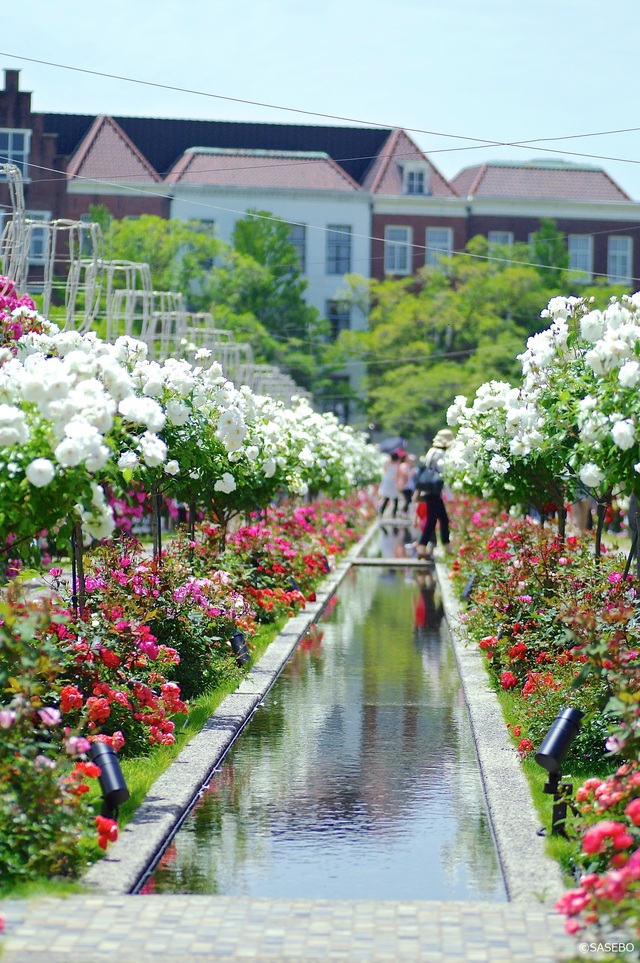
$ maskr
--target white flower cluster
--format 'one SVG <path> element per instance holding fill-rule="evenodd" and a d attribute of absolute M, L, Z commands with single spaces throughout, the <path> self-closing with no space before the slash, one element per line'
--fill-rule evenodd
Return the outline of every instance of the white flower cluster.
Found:
<path fill-rule="evenodd" d="M 63 332 L 42 321 L 43 334 L 30 333 L 19 340 L 15 358 L 9 351 L 0 353 L 0 497 L 16 514 L 22 510 L 17 482 L 23 476 L 34 489 L 45 489 L 57 479 L 56 496 L 60 499 L 60 519 L 74 504 L 86 532 L 97 539 L 109 536 L 113 529 L 113 518 L 99 482 L 118 473 L 133 473 L 180 496 L 186 490 L 232 497 L 263 489 L 268 500 L 273 495 L 273 485 L 303 494 L 310 488 L 338 493 L 378 478 L 380 473 L 380 456 L 364 437 L 339 423 L 333 415 L 320 415 L 300 400 L 291 409 L 225 379 L 221 366 L 200 352 L 194 366 L 185 360 L 169 359 L 161 364 L 147 359 L 147 346 L 127 336 L 111 344 L 105 343 L 93 333 Z"/>
<path fill-rule="evenodd" d="M 633 488 L 634 475 L 640 472 L 640 293 L 618 300 L 613 298 L 602 312 L 580 298 L 553 298 L 541 316 L 549 320 L 548 328 L 528 339 L 526 351 L 518 357 L 522 365 L 522 380 L 518 389 L 494 381 L 480 387 L 470 408 L 465 397 L 458 397 L 448 411 L 448 423 L 458 431 L 456 440 L 445 460 L 454 487 L 504 496 L 510 489 L 521 494 L 526 488 L 526 476 L 539 479 L 546 472 L 559 474 L 554 483 L 561 484 L 569 496 L 576 492 L 578 483 L 596 493 Z"/>

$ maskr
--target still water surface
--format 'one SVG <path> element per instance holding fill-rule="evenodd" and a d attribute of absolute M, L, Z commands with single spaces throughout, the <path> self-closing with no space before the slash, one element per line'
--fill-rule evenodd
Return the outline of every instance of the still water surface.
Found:
<path fill-rule="evenodd" d="M 266 700 L 236 742 L 142 891 L 277 897 L 470 900 L 506 900 L 506 896 L 485 805 L 481 781 L 453 651 L 440 632 L 442 610 L 434 577 L 406 569 L 353 568 L 319 621 L 301 643 Z"/>

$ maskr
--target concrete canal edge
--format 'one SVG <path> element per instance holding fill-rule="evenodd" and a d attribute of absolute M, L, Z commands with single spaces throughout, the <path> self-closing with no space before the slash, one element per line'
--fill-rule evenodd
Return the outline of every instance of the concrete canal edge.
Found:
<path fill-rule="evenodd" d="M 101 894 L 122 895 L 132 892 L 176 831 L 188 810 L 277 678 L 302 637 L 321 612 L 347 574 L 353 561 L 364 549 L 376 533 L 378 525 L 374 523 L 365 534 L 336 565 L 323 581 L 316 592 L 316 600 L 289 621 L 234 692 L 226 697 L 202 729 L 182 750 L 174 761 L 156 781 L 133 817 L 104 857 L 92 865 L 82 878 L 82 884 Z"/>
<path fill-rule="evenodd" d="M 559 865 L 545 851 L 544 838 L 539 835 L 541 820 L 533 804 L 528 783 L 521 766 L 517 751 L 510 741 L 496 692 L 492 689 L 479 649 L 469 644 L 461 618 L 461 606 L 453 591 L 446 565 L 438 563 L 436 567 L 447 628 L 458 666 L 485 791 L 488 808 L 509 900 L 530 905 L 538 903 L 549 909 L 566 889 Z"/>
<path fill-rule="evenodd" d="M 349 571 L 379 529 L 375 522 L 323 581 L 316 594 L 316 600 L 288 622 L 232 695 L 227 696 L 199 733 L 185 747 L 153 786 L 120 837 L 103 858 L 91 866 L 81 882 L 95 893 L 123 895 L 133 892 L 173 835 L 200 792 L 279 675 L 306 631 L 316 620 Z M 487 804 L 509 900 L 549 909 L 565 888 L 558 864 L 545 854 L 543 838 L 538 835 L 540 824 L 516 750 L 510 742 L 497 697 L 491 686 L 478 649 L 467 644 L 465 629 L 460 619 L 461 607 L 453 591 L 445 564 L 436 565 L 447 629 L 456 658 L 481 771 Z M 390 564 L 401 564 L 400 559 L 391 559 Z"/>

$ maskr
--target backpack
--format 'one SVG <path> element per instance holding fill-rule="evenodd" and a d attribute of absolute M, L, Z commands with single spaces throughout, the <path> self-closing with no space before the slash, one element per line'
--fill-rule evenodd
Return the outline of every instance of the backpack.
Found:
<path fill-rule="evenodd" d="M 415 478 L 415 489 L 416 493 L 424 495 L 431 494 L 440 494 L 444 485 L 444 479 L 437 469 L 428 465 L 424 465 L 418 471 Z"/>

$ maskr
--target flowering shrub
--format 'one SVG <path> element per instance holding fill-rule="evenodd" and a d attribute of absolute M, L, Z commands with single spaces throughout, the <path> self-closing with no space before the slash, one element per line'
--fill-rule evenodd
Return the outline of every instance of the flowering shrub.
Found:
<path fill-rule="evenodd" d="M 597 565 L 587 539 L 570 536 L 564 541 L 530 519 L 495 515 L 479 505 L 461 501 L 454 511 L 466 538 L 476 518 L 478 528 L 463 546 L 452 566 L 454 579 L 461 587 L 472 572 L 475 578 L 472 600 L 466 616 L 468 632 L 486 656 L 488 669 L 497 686 L 520 695 L 517 710 L 525 739 L 538 746 L 556 714 L 567 702 L 586 713 L 578 736 L 572 745 L 566 763 L 590 761 L 595 768 L 606 769 L 605 741 L 610 730 L 603 709 L 611 679 L 598 672 L 585 671 L 593 665 L 589 654 L 575 644 L 570 624 L 576 606 L 583 606 L 594 615 L 606 591 L 619 593 L 618 583 L 610 584 L 605 573 L 616 563 L 608 559 Z"/>
<path fill-rule="evenodd" d="M 589 779 L 577 790 L 576 799 L 582 819 L 580 827 L 582 834 L 580 850 L 577 861 L 584 871 L 577 887 L 563 895 L 557 904 L 557 909 L 567 915 L 566 929 L 572 934 L 591 927 L 599 927 L 611 932 L 624 928 L 640 933 L 640 764 L 635 761 L 623 765 L 607 780 Z"/>
<path fill-rule="evenodd" d="M 59 331 L 56 325 L 39 316 L 28 299 L 19 299 L 9 284 L 5 298 L 4 327 L 11 346 L 0 349 L 0 545 L 12 538 L 15 557 L 27 551 L 37 531 L 60 529 L 64 539 L 78 518 L 87 537 L 103 540 L 114 531 L 114 507 L 125 508 L 128 492 L 143 489 L 183 502 L 213 506 L 216 519 L 224 526 L 233 515 L 265 507 L 282 491 L 297 495 L 323 490 L 335 497 L 380 478 L 382 456 L 362 435 L 341 424 L 332 414 L 318 414 L 299 398 L 290 409 L 243 386 L 239 388 L 225 378 L 221 367 L 205 348 L 198 352 L 195 365 L 172 357 L 160 364 L 147 359 L 147 345 L 126 336 L 112 344 L 101 341 L 93 332 Z"/>
<path fill-rule="evenodd" d="M 131 539 L 121 544 L 103 545 L 93 553 L 87 581 L 89 621 L 103 646 L 118 654 L 121 660 L 133 658 L 137 681 L 144 673 L 147 688 L 133 685 L 133 694 L 143 693 L 149 711 L 135 710 L 134 719 L 140 726 L 151 720 L 153 727 L 149 733 L 152 742 L 172 742 L 174 726 L 168 715 L 185 709 L 180 697 L 190 699 L 226 679 L 237 676 L 229 642 L 236 630 L 252 631 L 251 610 L 245 599 L 234 590 L 224 572 L 214 572 L 210 578 L 197 579 L 186 575 L 181 565 L 172 565 L 173 555 L 166 551 L 162 566 L 146 556 L 138 542 Z M 124 662 L 115 668 L 121 675 L 127 666 Z M 140 736 L 135 742 L 139 750 Z"/>
<path fill-rule="evenodd" d="M 569 704 L 585 712 L 579 732 L 567 755 L 566 766 L 590 764 L 592 771 L 608 774 L 588 779 L 575 793 L 579 814 L 572 830 L 576 840 L 575 863 L 584 870 L 578 886 L 562 897 L 557 908 L 568 916 L 567 927 L 570 934 L 597 924 L 609 932 L 620 927 L 638 928 L 638 903 L 640 872 L 640 742 L 639 737 L 640 673 L 640 625 L 636 614 L 637 592 L 633 578 L 626 581 L 613 554 L 597 560 L 590 549 L 590 536 L 560 539 L 552 532 L 527 518 L 514 519 L 470 499 L 456 502 L 457 531 L 463 532 L 464 542 L 452 567 L 452 579 L 460 587 L 473 571 L 476 579 L 465 619 L 469 634 L 482 650 L 495 685 L 514 693 L 518 723 L 510 728 L 522 758 L 537 748 L 559 710 Z M 610 776 L 611 769 L 623 756 L 628 760 Z"/>
<path fill-rule="evenodd" d="M 519 357 L 523 373 L 518 387 L 493 381 L 480 387 L 471 403 L 460 395 L 448 411 L 448 423 L 457 429 L 457 438 L 445 457 L 446 474 L 455 490 L 493 498 L 504 506 L 524 510 L 533 505 L 543 514 L 546 502 L 551 502 L 554 510 L 562 509 L 565 503 L 592 493 L 603 509 L 614 495 L 627 495 L 639 488 L 640 458 L 640 405 L 637 388 L 640 381 L 640 293 L 611 300 L 605 311 L 592 310 L 591 303 L 579 298 L 554 298 L 540 316 L 550 321 L 548 328 L 528 340 L 526 351 Z"/>
<path fill-rule="evenodd" d="M 0 712 L 0 881 L 5 886 L 39 876 L 73 875 L 86 859 L 86 852 L 80 844 L 82 839 L 89 836 L 93 815 L 86 802 L 87 781 L 99 775 L 99 768 L 83 759 L 91 744 L 78 730 L 71 728 L 57 704 L 63 669 L 56 647 L 40 638 L 42 632 L 56 617 L 47 605 L 11 606 L 4 603 L 0 605 L 0 691 L 3 695 Z"/>

